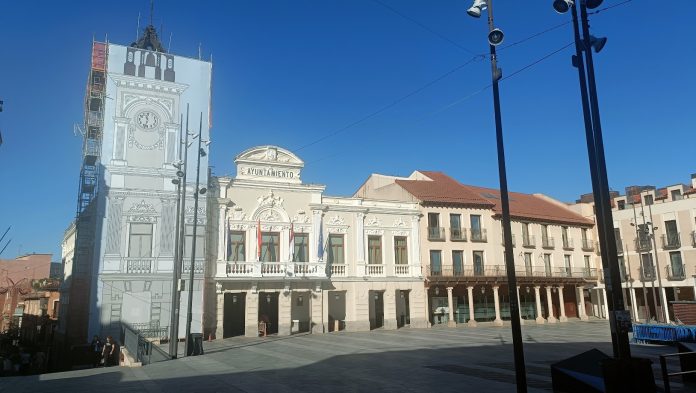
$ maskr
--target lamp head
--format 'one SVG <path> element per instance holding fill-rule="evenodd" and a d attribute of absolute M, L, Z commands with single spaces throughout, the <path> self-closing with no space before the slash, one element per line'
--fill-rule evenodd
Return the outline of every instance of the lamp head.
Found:
<path fill-rule="evenodd" d="M 203 195 L 204 194 L 207 192 L 207 188 L 203 187 L 199 189 L 199 194 Z"/>
<path fill-rule="evenodd" d="M 180 184 L 180 180 L 175 178 L 176 179 L 172 179 L 171 182 L 171 183 L 176 185 Z"/>
<path fill-rule="evenodd" d="M 185 175 L 183 171 L 179 170 L 176 173 L 177 176 L 179 177 L 183 177 Z"/>
<path fill-rule="evenodd" d="M 473 17 L 478 18 L 481 16 L 481 12 L 485 10 L 487 7 L 487 0 L 474 0 L 472 6 L 467 10 L 467 14 L 468 14 Z"/>
<path fill-rule="evenodd" d="M 199 150 L 199 154 L 202 158 L 203 157 L 207 156 L 207 154 L 203 148 L 200 148 Z"/>
<path fill-rule="evenodd" d="M 574 4 L 574 0 L 554 0 L 553 5 L 554 10 L 557 12 L 562 14 L 567 12 Z"/>
<path fill-rule="evenodd" d="M 595 53 L 599 53 L 603 48 L 605 45 L 607 41 L 607 37 L 602 37 L 598 38 L 591 35 L 590 36 L 590 43 L 589 41 L 590 46 L 594 49 Z"/>

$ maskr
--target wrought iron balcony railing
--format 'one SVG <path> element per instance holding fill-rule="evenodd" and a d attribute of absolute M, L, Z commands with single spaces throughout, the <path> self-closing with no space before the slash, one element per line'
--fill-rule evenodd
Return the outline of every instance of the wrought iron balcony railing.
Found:
<path fill-rule="evenodd" d="M 587 238 L 583 238 L 582 241 L 582 250 L 587 252 L 591 252 L 595 250 L 595 246 L 593 241 L 592 240 Z"/>
<path fill-rule="evenodd" d="M 534 248 L 536 245 L 534 236 L 530 235 L 524 236 L 523 234 L 523 247 L 530 248 Z"/>
<path fill-rule="evenodd" d="M 553 237 L 545 236 L 547 237 L 542 236 L 542 248 L 547 249 L 554 249 L 555 247 L 555 242 Z"/>
<path fill-rule="evenodd" d="M 470 230 L 470 240 L 473 242 L 487 242 L 487 238 L 486 229 L 478 228 L 479 229 L 473 228 L 471 229 Z"/>
<path fill-rule="evenodd" d="M 677 281 L 684 280 L 686 276 L 684 266 L 682 265 L 678 265 L 676 266 L 666 266 L 665 268 L 667 272 L 667 279 L 670 280 Z"/>
<path fill-rule="evenodd" d="M 656 277 L 655 271 L 654 267 L 641 267 L 639 268 L 640 272 L 640 280 L 643 281 L 654 281 Z"/>
<path fill-rule="evenodd" d="M 651 239 L 647 236 L 643 237 L 640 237 L 635 239 L 635 243 L 636 251 L 639 252 L 643 252 L 652 250 L 652 246 Z"/>
<path fill-rule="evenodd" d="M 428 227 L 428 240 L 437 241 L 444 241 L 445 239 L 445 228 L 441 227 Z"/>
<path fill-rule="evenodd" d="M 461 228 L 450 228 L 450 240 L 453 241 L 465 241 L 467 240 L 466 233 L 465 229 Z"/>
<path fill-rule="evenodd" d="M 507 277 L 506 265 L 489 265 L 476 267 L 468 266 L 426 266 L 426 274 L 431 277 L 457 278 L 494 277 Z M 599 277 L 597 268 L 574 268 L 560 267 L 553 269 L 543 266 L 533 266 L 516 266 L 515 273 L 517 277 L 525 277 L 532 278 L 537 277 L 541 278 L 545 277 L 562 278 L 579 278 L 595 280 Z"/>
<path fill-rule="evenodd" d="M 676 249 L 680 247 L 681 247 L 679 232 L 672 232 L 674 233 L 669 233 L 661 235 L 663 249 Z"/>

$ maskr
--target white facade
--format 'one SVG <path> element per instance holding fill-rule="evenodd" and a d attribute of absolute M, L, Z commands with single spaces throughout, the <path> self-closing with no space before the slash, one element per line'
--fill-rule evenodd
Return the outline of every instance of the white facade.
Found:
<path fill-rule="evenodd" d="M 406 325 L 423 327 L 426 320 L 418 228 L 419 214 L 416 204 L 389 202 L 357 198 L 327 197 L 323 195 L 324 186 L 301 183 L 300 173 L 304 163 L 290 151 L 274 146 L 260 146 L 245 151 L 236 158 L 237 174 L 234 178 L 217 178 L 219 189 L 218 199 L 211 201 L 211 233 L 217 233 L 216 239 L 208 239 L 217 249 L 214 289 L 207 298 L 217 338 L 243 334 L 256 337 L 260 321 L 268 322 L 269 331 L 284 335 L 296 331 L 328 332 L 336 329 L 363 330 L 379 327 L 392 329 Z"/>

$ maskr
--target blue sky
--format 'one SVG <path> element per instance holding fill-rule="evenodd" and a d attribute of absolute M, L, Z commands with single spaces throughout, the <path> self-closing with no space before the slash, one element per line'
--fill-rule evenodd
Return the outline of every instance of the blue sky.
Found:
<path fill-rule="evenodd" d="M 204 58 L 213 57 L 213 118 L 211 164 L 216 175 L 234 172 L 233 157 L 250 146 L 273 143 L 295 151 L 305 162 L 304 181 L 325 184 L 329 195 L 349 195 L 373 172 L 405 176 L 416 169 L 441 170 L 465 183 L 498 188 L 491 89 L 480 90 L 490 84 L 490 66 L 487 60 L 474 61 L 363 122 L 346 127 L 377 112 L 471 60 L 474 54 L 488 52 L 486 22 L 465 15 L 470 1 L 361 0 L 345 1 L 293 0 L 245 1 L 156 2 L 154 22 L 172 53 L 196 57 L 200 43 Z M 92 38 L 126 44 L 135 40 L 138 12 L 146 23 L 150 11 L 148 0 L 40 2 L 4 2 L 0 16 L 0 34 L 3 44 L 0 72 L 0 98 L 6 102 L 0 121 L 4 142 L 0 149 L 0 231 L 12 224 L 12 243 L 1 257 L 10 258 L 22 252 L 51 252 L 58 261 L 62 234 L 75 213 L 80 157 L 81 140 L 73 135 L 73 124 L 82 122 L 82 106 Z M 692 29 L 696 2 L 676 1 L 671 10 L 654 2 L 635 0 L 590 17 L 594 35 L 609 37 L 608 45 L 595 58 L 610 187 L 619 190 L 630 184 L 666 185 L 689 181 L 689 174 L 696 172 L 694 155 L 696 75 L 691 71 L 696 55 Z M 520 192 L 540 192 L 568 202 L 591 190 L 576 70 L 570 66 L 572 46 L 500 83 L 509 187 Z M 570 15 L 556 15 L 549 1 L 496 1 L 495 8 L 496 25 L 505 32 L 505 46 L 570 20 Z M 500 67 L 507 76 L 572 42 L 572 24 L 568 24 L 499 52 Z M 602 7 L 618 4 L 623 0 L 605 0 Z"/>

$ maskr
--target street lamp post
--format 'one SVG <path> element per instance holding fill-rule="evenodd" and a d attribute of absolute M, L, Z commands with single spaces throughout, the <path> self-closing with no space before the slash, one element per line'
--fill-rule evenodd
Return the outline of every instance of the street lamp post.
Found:
<path fill-rule="evenodd" d="M 187 315 L 185 351 L 186 356 L 196 355 L 200 354 L 194 349 L 195 344 L 191 335 L 192 319 L 192 311 L 196 252 L 197 230 L 199 195 L 205 194 L 207 190 L 205 187 L 200 188 L 200 161 L 206 154 L 202 147 L 202 114 L 201 112 L 199 124 L 197 157 L 196 178 L 196 183 L 194 193 L 194 205 L 193 226 L 191 246 L 191 251 L 188 300 L 187 305 Z"/>
<path fill-rule="evenodd" d="M 178 340 L 180 305 L 180 281 L 181 275 L 183 243 L 181 235 L 184 221 L 183 218 L 185 207 L 186 169 L 188 145 L 188 131 L 189 107 L 187 104 L 186 125 L 186 130 L 183 132 L 183 115 L 180 123 L 180 127 L 179 144 L 180 144 L 178 161 L 175 165 L 177 178 L 171 181 L 177 185 L 177 199 L 176 210 L 177 214 L 175 236 L 175 244 L 172 285 L 172 302 L 171 307 L 169 352 L 170 358 L 174 359 L 178 357 Z M 184 141 L 182 133 L 186 135 Z"/>
<path fill-rule="evenodd" d="M 576 2 L 572 0 L 555 0 L 553 5 L 557 12 L 564 13 L 570 9 L 572 14 L 576 53 L 573 57 L 573 66 L 578 68 L 582 104 L 586 135 L 588 155 L 601 249 L 601 256 L 607 294 L 612 344 L 614 357 L 618 359 L 627 359 L 631 357 L 628 336 L 630 324 L 630 315 L 626 312 L 621 291 L 621 280 L 613 224 L 600 118 L 592 54 L 592 49 L 600 51 L 607 39 L 596 39 L 589 34 L 589 25 L 587 17 L 587 8 L 597 8 L 603 0 L 579 0 L 583 38 L 581 39 Z"/>
<path fill-rule="evenodd" d="M 526 370 L 524 356 L 521 330 L 520 313 L 518 300 L 512 239 L 509 202 L 503 136 L 498 83 L 502 76 L 502 72 L 497 65 L 496 46 L 501 43 L 504 37 L 502 31 L 494 27 L 492 0 L 475 0 L 472 7 L 467 11 L 471 16 L 478 17 L 483 9 L 488 8 L 488 22 L 489 32 L 488 37 L 490 54 L 496 135 L 498 165 L 502 214 L 502 222 L 505 251 L 505 262 L 507 273 L 507 280 L 510 303 L 510 311 L 517 392 L 527 392 Z"/>

